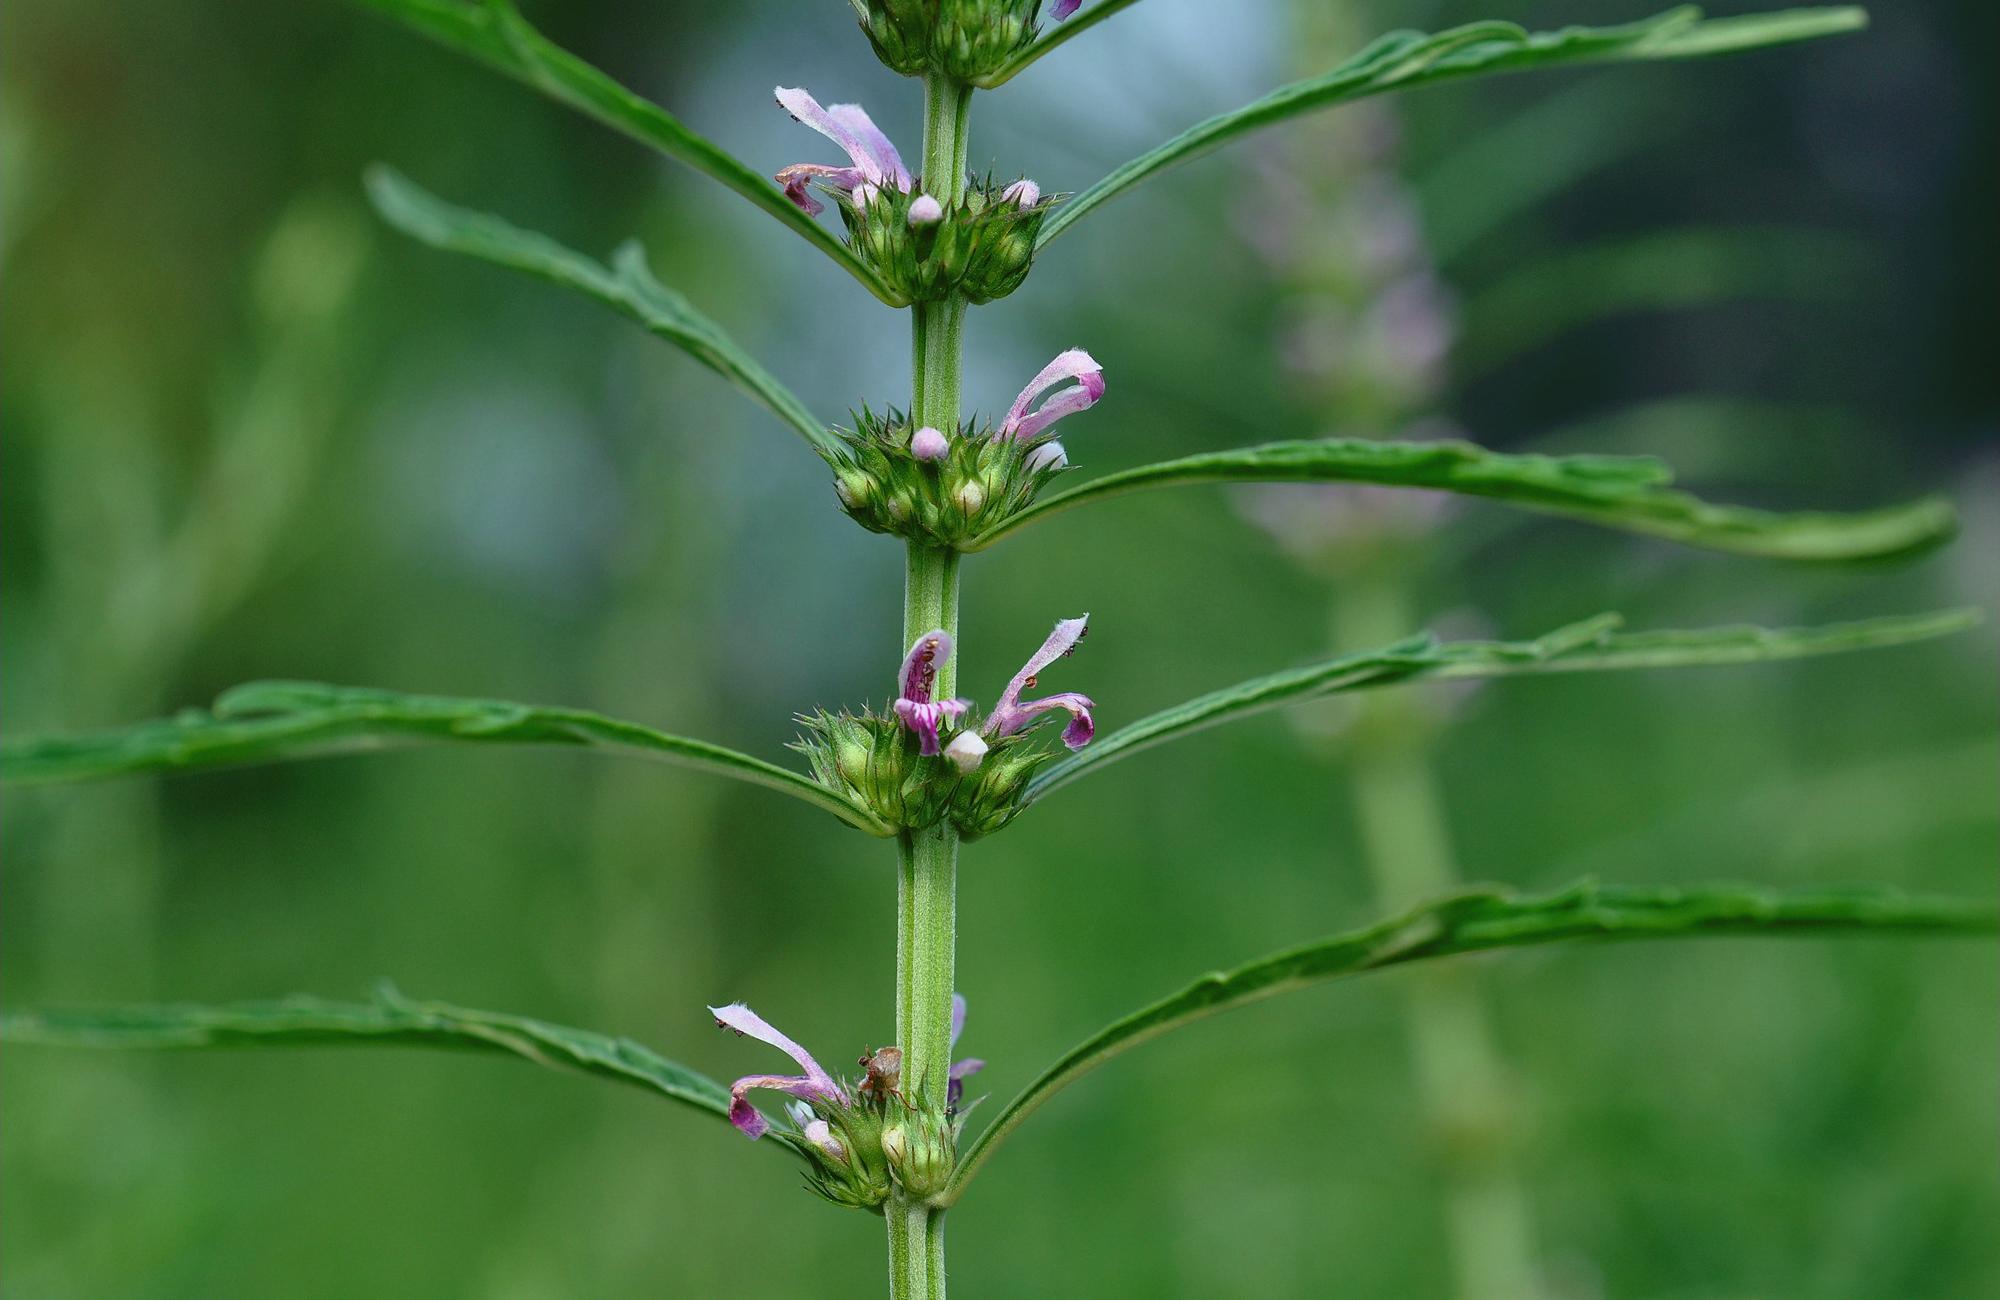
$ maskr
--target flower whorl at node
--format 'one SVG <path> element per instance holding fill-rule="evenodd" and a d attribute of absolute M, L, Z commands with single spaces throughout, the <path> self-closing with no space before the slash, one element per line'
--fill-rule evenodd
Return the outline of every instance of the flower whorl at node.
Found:
<path fill-rule="evenodd" d="M 1055 199 L 1044 199 L 1030 181 L 1036 197 L 1025 204 L 1007 194 L 1026 194 L 1019 181 L 1003 185 L 990 176 L 972 179 L 955 203 L 919 189 L 906 193 L 884 188 L 858 188 L 845 192 L 832 190 L 851 247 L 877 272 L 897 295 L 909 302 L 939 301 L 957 292 L 976 305 L 1002 298 L 1017 289 L 1031 268 L 1037 235 Z"/>
<path fill-rule="evenodd" d="M 954 549 L 1027 505 L 1064 466 L 1041 454 L 1049 440 L 1000 439 L 968 422 L 949 434 L 930 427 L 913 430 L 911 417 L 893 407 L 880 415 L 865 409 L 855 417 L 853 430 L 833 429 L 839 445 L 822 451 L 834 473 L 835 492 L 843 510 L 866 529 Z"/>
<path fill-rule="evenodd" d="M 907 76 L 936 70 L 962 81 L 978 81 L 997 72 L 1035 41 L 1042 0 L 852 0 L 863 29 L 884 65 Z M 1077 10 L 1082 0 L 1056 0 L 1049 10 L 1052 20 L 1061 21 Z"/>
<path fill-rule="evenodd" d="M 798 717 L 805 734 L 791 747 L 807 756 L 815 780 L 829 790 L 870 810 L 880 820 L 899 829 L 921 829 L 947 819 L 965 841 L 1003 828 L 1023 808 L 1030 780 L 1055 754 L 1026 735 L 1047 713 L 1064 712 L 1070 716 L 1060 738 L 1069 749 L 1080 749 L 1094 735 L 1094 700 L 1073 691 L 1024 700 L 1023 692 L 1035 688 L 1039 672 L 1070 654 L 1083 638 L 1087 619 L 1063 619 L 1007 686 L 991 712 L 982 719 L 971 719 L 969 701 L 935 697 L 937 669 L 951 651 L 951 638 L 940 629 L 918 638 L 905 658 L 893 707 L 881 713 L 817 712 Z"/>
<path fill-rule="evenodd" d="M 806 1072 L 799 1076 L 752 1075 L 737 1079 L 731 1086 L 730 1122 L 752 1140 L 770 1132 L 770 1122 L 746 1100 L 752 1090 L 778 1091 L 789 1097 L 785 1110 L 792 1123 L 791 1143 L 808 1160 L 807 1185 L 825 1199 L 850 1208 L 878 1209 L 895 1186 L 923 1201 L 942 1193 L 956 1164 L 956 1142 L 963 1125 L 959 1107 L 964 1079 L 984 1067 L 984 1061 L 971 1059 L 951 1063 L 943 1105 L 924 1098 L 924 1089 L 903 1087 L 901 1049 L 890 1045 L 860 1057 L 863 1076 L 857 1085 L 832 1077 L 805 1050 L 741 1003 L 709 1008 L 717 1026 L 780 1048 Z M 965 999 L 953 994 L 949 1043 L 955 1048 L 965 1023 Z"/>
<path fill-rule="evenodd" d="M 844 511 L 865 528 L 955 550 L 1029 504 L 1048 481 L 1069 466 L 1065 451 L 1049 430 L 1058 420 L 1093 406 L 1106 392 L 1101 366 L 1083 349 L 1068 349 L 1052 360 L 1017 396 L 997 429 L 968 422 L 949 434 L 930 426 L 913 429 L 914 420 L 893 407 L 881 416 L 865 409 L 855 417 L 855 430 L 833 429 L 839 445 L 821 451 L 834 471 L 836 493 Z"/>
<path fill-rule="evenodd" d="M 848 166 L 799 163 L 782 168 L 775 177 L 791 201 L 811 216 L 826 209 L 815 191 L 836 203 L 851 248 L 880 276 L 889 292 L 905 303 L 939 301 L 955 293 L 982 304 L 1011 293 L 1027 275 L 1043 219 L 1053 204 L 1032 181 L 999 182 L 972 178 L 959 199 L 948 199 L 951 178 L 917 178 L 908 171 L 895 147 L 857 104 L 822 106 L 804 89 L 779 87 L 775 92 L 778 103 L 793 117 L 838 144 L 848 156 Z M 923 179 L 941 182 L 928 192 Z"/>

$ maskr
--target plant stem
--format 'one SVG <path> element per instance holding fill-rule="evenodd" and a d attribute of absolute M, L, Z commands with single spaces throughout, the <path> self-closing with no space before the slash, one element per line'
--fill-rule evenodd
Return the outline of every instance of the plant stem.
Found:
<path fill-rule="evenodd" d="M 1542 1295 L 1530 1202 L 1511 1160 L 1514 1122 L 1503 1063 L 1482 1000 L 1459 967 L 1444 966 L 1416 973 L 1409 986 L 1408 1024 L 1418 1097 L 1436 1137 L 1456 1295 L 1467 1300 L 1534 1300 Z M 1365 856 L 1384 907 L 1398 910 L 1449 892 L 1459 881 L 1440 791 L 1427 759 L 1428 739 L 1437 724 L 1408 691 L 1383 691 L 1366 698 L 1351 755 L 1351 778 Z M 1338 645 L 1375 645 L 1392 639 L 1415 625 L 1403 574 L 1376 572 L 1343 587 L 1335 618 Z"/>
<path fill-rule="evenodd" d="M 948 822 L 899 836 L 896 1027 L 904 1058 L 904 1091 L 918 1092 L 942 1108 L 950 1061 L 950 1013 L 954 984 L 957 833 Z M 955 295 L 940 302 L 916 304 L 912 309 L 913 373 L 912 421 L 954 435 L 958 427 L 964 299 Z M 943 1210 L 904 1198 L 899 1191 L 885 1205 L 892 1300 L 941 1300 L 945 1295 Z M 926 82 L 923 178 L 925 190 L 950 206 L 964 195 L 969 87 L 934 74 Z M 958 621 L 958 553 L 913 542 L 908 545 L 902 650 L 931 629 L 941 628 L 956 638 Z M 940 699 L 955 691 L 956 658 L 940 664 L 935 689 Z"/>

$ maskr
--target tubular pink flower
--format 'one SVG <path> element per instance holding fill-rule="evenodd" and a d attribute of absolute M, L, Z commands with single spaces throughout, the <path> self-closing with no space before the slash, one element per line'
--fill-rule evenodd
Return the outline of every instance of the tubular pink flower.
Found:
<path fill-rule="evenodd" d="M 1086 634 L 1088 615 L 1059 621 L 1050 636 L 1014 677 L 982 727 L 986 735 L 997 738 L 1014 734 L 1032 723 L 1040 714 L 1060 709 L 1072 716 L 1062 735 L 1063 743 L 1073 750 L 1082 748 L 1094 736 L 1093 700 L 1079 693 L 1067 692 L 1023 702 L 1020 693 L 1035 686 L 1039 673 L 1059 658 L 1069 655 Z"/>
<path fill-rule="evenodd" d="M 753 1090 L 774 1090 L 802 1100 L 822 1100 L 844 1105 L 849 1101 L 841 1085 L 799 1045 L 741 1003 L 709 1008 L 718 1026 L 751 1037 L 785 1052 L 806 1072 L 800 1076 L 755 1075 L 738 1078 L 731 1086 L 730 1123 L 753 1140 L 768 1132 L 769 1122 L 747 1101 L 746 1093 Z"/>
<path fill-rule="evenodd" d="M 920 738 L 920 754 L 933 757 L 941 752 L 939 737 L 940 727 L 963 716 L 969 705 L 962 699 L 937 700 L 933 698 L 938 667 L 951 653 L 952 639 L 943 629 L 935 629 L 918 638 L 906 656 L 899 675 L 899 694 L 892 707 L 900 721 Z"/>
<path fill-rule="evenodd" d="M 907 193 L 914 182 L 894 146 L 857 104 L 840 104 L 824 108 L 804 89 L 778 87 L 774 93 L 778 103 L 797 120 L 826 136 L 846 152 L 852 166 L 845 168 L 803 163 L 786 167 L 775 175 L 789 199 L 811 215 L 817 215 L 824 207 L 805 190 L 814 181 L 843 192 L 854 193 L 891 185 Z"/>
<path fill-rule="evenodd" d="M 998 436 L 1027 440 L 1034 437 L 1063 417 L 1089 408 L 1101 398 L 1105 390 L 1102 368 L 1088 353 L 1080 349 L 1069 349 L 1058 355 L 1020 392 L 1000 426 Z M 1071 378 L 1078 382 L 1056 392 L 1031 413 L 1030 406 L 1045 393 Z"/>

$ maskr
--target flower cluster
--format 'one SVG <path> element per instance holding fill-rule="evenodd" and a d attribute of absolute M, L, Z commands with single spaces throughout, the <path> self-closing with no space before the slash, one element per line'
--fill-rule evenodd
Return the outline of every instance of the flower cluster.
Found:
<path fill-rule="evenodd" d="M 747 1098 L 752 1090 L 784 1093 L 793 1142 L 812 1164 L 807 1183 L 828 1200 L 855 1208 L 878 1208 L 894 1186 L 921 1200 L 943 1191 L 955 1164 L 964 1080 L 985 1066 L 980 1059 L 957 1060 L 949 1068 L 946 1100 L 942 1109 L 902 1090 L 902 1051 L 893 1045 L 862 1055 L 863 1074 L 858 1084 L 834 1078 L 803 1048 L 741 1003 L 709 1008 L 718 1026 L 780 1049 L 802 1069 L 800 1075 L 749 1075 L 732 1083 L 729 1122 L 754 1141 L 772 1130 L 770 1122 Z M 964 1029 L 966 1000 L 953 995 L 950 1040 L 954 1049 Z"/>
<path fill-rule="evenodd" d="M 1061 712 L 1069 717 L 1060 738 L 1072 751 L 1086 745 L 1094 735 L 1093 699 L 1075 691 L 1024 699 L 1050 665 L 1072 653 L 1086 633 L 1087 617 L 1063 620 L 1009 682 L 992 709 L 980 719 L 971 718 L 971 701 L 941 696 L 936 689 L 938 670 L 952 650 L 952 638 L 941 629 L 925 633 L 911 646 L 898 676 L 898 693 L 887 713 L 816 713 L 799 719 L 808 732 L 795 747 L 807 755 L 817 781 L 865 806 L 890 825 L 915 829 L 948 818 L 964 839 L 973 839 L 1003 827 L 1021 808 L 1028 781 L 1053 753 L 1028 741 L 1028 732 L 1047 715 Z"/>
<path fill-rule="evenodd" d="M 893 144 L 858 104 L 822 106 L 804 89 L 780 87 L 775 92 L 779 104 L 796 119 L 835 142 L 848 155 L 848 166 L 797 162 L 774 176 L 792 202 L 812 216 L 826 210 L 817 193 L 835 201 L 852 249 L 879 274 L 890 290 L 905 302 L 937 301 L 957 292 L 973 303 L 985 303 L 1012 293 L 1027 275 L 1043 218 L 1053 203 L 1031 179 L 1005 183 L 972 177 L 956 199 L 949 178 L 921 178 L 911 175 Z M 926 188 L 923 179 L 941 182 Z"/>
<path fill-rule="evenodd" d="M 909 76 L 937 70 L 961 81 L 978 81 L 996 72 L 1035 40 L 1041 0 L 853 0 L 863 29 L 880 58 L 890 69 Z M 1079 8 L 1082 0 L 1055 0 L 1049 11 L 1051 19 L 1062 22 Z"/>
<path fill-rule="evenodd" d="M 932 427 L 914 427 L 913 419 L 893 407 L 883 416 L 863 410 L 851 431 L 835 429 L 841 445 L 823 453 L 834 471 L 836 492 L 843 509 L 865 528 L 956 549 L 1028 504 L 1047 482 L 1069 465 L 1065 450 L 1050 430 L 1059 419 L 1094 405 L 1106 391 L 1101 367 L 1086 351 L 1073 348 L 1058 355 L 1020 392 L 997 430 L 971 421 L 948 433 Z"/>

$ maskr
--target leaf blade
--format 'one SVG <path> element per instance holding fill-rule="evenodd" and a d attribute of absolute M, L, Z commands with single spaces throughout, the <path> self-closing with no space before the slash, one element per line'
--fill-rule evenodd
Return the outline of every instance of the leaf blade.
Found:
<path fill-rule="evenodd" d="M 1115 730 L 1043 769 L 1030 783 L 1027 798 L 1031 802 L 1111 762 L 1201 730 L 1303 700 L 1430 677 L 1469 678 L 1646 668 L 1713 666 L 1773 661 L 1902 645 L 1956 633 L 1979 623 L 1981 612 L 1970 608 L 1793 629 L 1744 627 L 1616 633 L 1617 615 L 1602 615 L 1529 641 L 1443 643 L 1425 634 L 1377 650 L 1347 655 L 1253 679 L 1214 691 Z"/>
<path fill-rule="evenodd" d="M 219 1005 L 163 1004 L 76 1011 L 12 1012 L 0 1016 L 0 1038 L 12 1043 L 90 1048 L 191 1050 L 212 1048 L 346 1046 L 416 1046 L 510 1055 L 548 1067 L 583 1073 L 638 1087 L 726 1121 L 731 1097 L 726 1086 L 630 1040 L 510 1014 L 472 1010 L 437 1002 L 409 1000 L 385 986 L 371 1003 L 350 1003 L 300 996 L 273 1001 Z"/>
<path fill-rule="evenodd" d="M 445 46 L 512 77 L 554 99 L 720 182 L 816 245 L 889 306 L 903 306 L 871 268 L 828 230 L 786 199 L 775 183 L 687 127 L 671 114 L 542 36 L 520 15 L 511 0 L 359 0 L 363 4 Z"/>
<path fill-rule="evenodd" d="M 1372 95 L 1482 75 L 1575 64 L 1701 57 L 1794 42 L 1856 30 L 1866 25 L 1866 12 L 1856 7 L 1801 9 L 1705 21 L 1697 7 L 1683 6 L 1634 23 L 1598 28 L 1574 26 L 1535 34 L 1505 22 L 1478 22 L 1431 35 L 1407 30 L 1389 33 L 1325 75 L 1285 85 L 1247 106 L 1211 117 L 1117 168 L 1058 209 L 1044 225 L 1036 244 L 1039 249 L 1096 207 L 1151 176 L 1212 151 L 1236 137 L 1307 112 Z"/>
<path fill-rule="evenodd" d="M 1956 516 L 1949 502 L 1933 496 L 1897 506 L 1858 512 L 1781 512 L 1713 504 L 1669 486 L 1673 475 L 1663 464 L 1649 457 L 1555 456 L 1494 452 L 1468 442 L 1333 438 L 1278 442 L 1191 456 L 1115 472 L 1035 502 L 968 543 L 966 550 L 981 550 L 1035 522 L 1086 504 L 1162 487 L 1244 482 L 1352 483 L 1451 492 L 1732 554 L 1807 562 L 1891 559 L 1918 554 L 1951 538 Z"/>
<path fill-rule="evenodd" d="M 1736 886 L 1652 889 L 1608 887 L 1587 880 L 1550 894 L 1524 897 L 1495 888 L 1466 891 L 1378 923 L 1205 976 L 1189 986 L 1120 1019 L 1066 1053 L 1007 1104 L 968 1149 L 943 1197 L 954 1203 L 1000 1142 L 1055 1093 L 1110 1059 L 1173 1029 L 1228 1009 L 1350 975 L 1452 955 L 1578 940 L 1624 940 L 1725 934 L 1786 935 L 1815 932 L 1985 934 L 2000 926 L 2000 911 L 1991 902 L 1909 895 L 1890 889 L 1784 892 Z"/>
<path fill-rule="evenodd" d="M 656 760 L 743 780 L 794 796 L 875 835 L 892 833 L 869 813 L 800 774 L 734 750 L 577 709 L 523 705 L 506 701 L 418 695 L 317 683 L 272 681 L 246 684 L 225 693 L 210 712 L 195 710 L 127 728 L 71 736 L 0 741 L 0 778 L 15 784 L 39 784 L 141 773 L 169 773 L 437 743 L 455 742 L 569 746 Z"/>
<path fill-rule="evenodd" d="M 652 276 L 641 249 L 633 242 L 621 247 L 609 268 L 542 235 L 516 226 L 496 216 L 452 204 L 430 193 L 390 167 L 379 164 L 368 169 L 364 182 L 371 201 L 384 220 L 406 235 L 433 248 L 474 257 L 587 294 L 633 320 L 652 333 L 671 342 L 732 383 L 793 428 L 822 454 L 838 445 L 804 403 L 724 331 L 721 326 Z"/>

